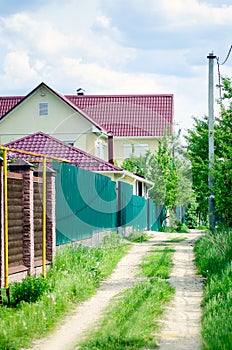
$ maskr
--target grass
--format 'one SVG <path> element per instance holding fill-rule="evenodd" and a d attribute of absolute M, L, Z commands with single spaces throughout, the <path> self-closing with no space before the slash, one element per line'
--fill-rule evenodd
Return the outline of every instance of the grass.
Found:
<path fill-rule="evenodd" d="M 166 242 L 171 243 L 178 243 L 182 241 L 186 240 L 186 237 L 175 237 L 177 238 L 172 238 L 168 239 L 168 241 Z"/>
<path fill-rule="evenodd" d="M 232 284 L 232 230 L 224 230 L 222 231 L 216 231 L 212 233 L 208 232 L 195 244 L 195 248 L 196 263 L 199 271 L 205 278 L 204 297 L 202 305 L 203 310 L 202 323 L 203 350 L 209 349 L 212 350 L 232 350 Z"/>
<path fill-rule="evenodd" d="M 120 259 L 128 249 L 129 245 L 121 243 L 118 235 L 114 235 L 110 238 L 107 238 L 102 246 L 98 248 L 89 248 L 81 246 L 69 245 L 58 251 L 57 252 L 55 261 L 48 274 L 47 278 L 49 287 L 39 300 L 33 303 L 29 303 L 22 301 L 15 307 L 10 307 L 4 306 L 0 307 L 0 350 L 15 350 L 31 346 L 31 342 L 33 338 L 39 338 L 47 334 L 62 317 L 78 303 L 86 299 L 95 292 L 101 281 L 110 274 Z"/>
<path fill-rule="evenodd" d="M 143 261 L 141 265 L 142 275 L 143 275 L 150 278 L 154 277 L 159 277 L 163 279 L 167 279 L 169 277 L 170 269 L 173 265 L 172 260 L 172 255 L 174 251 L 174 249 L 170 248 L 166 248 L 162 250 L 153 250 L 153 254 L 151 254 L 143 259 Z"/>
<path fill-rule="evenodd" d="M 85 350 L 125 350 L 155 348 L 157 345 L 155 339 L 155 334 L 158 330 L 160 326 L 158 321 L 163 313 L 164 307 L 170 300 L 174 290 L 165 280 L 172 265 L 172 250 L 168 249 L 160 251 L 152 251 L 143 261 L 141 265 L 141 275 L 146 279 L 138 283 L 132 288 L 128 289 L 113 300 L 99 324 L 97 328 L 89 333 L 84 341 L 79 344 L 78 349 Z M 153 267 L 155 263 L 156 268 Z"/>
<path fill-rule="evenodd" d="M 149 237 L 145 232 L 141 231 L 133 231 L 133 233 L 128 237 L 126 237 L 127 240 L 134 243 L 140 243 L 145 242 L 149 240 Z"/>

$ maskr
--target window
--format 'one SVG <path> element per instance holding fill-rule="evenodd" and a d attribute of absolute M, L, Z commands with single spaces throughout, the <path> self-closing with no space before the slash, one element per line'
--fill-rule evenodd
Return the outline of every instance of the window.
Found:
<path fill-rule="evenodd" d="M 138 144 L 134 143 L 136 144 L 123 144 L 123 155 L 124 159 L 129 158 L 132 154 L 137 157 L 141 156 L 140 155 L 144 156 L 145 155 L 147 150 L 148 150 L 148 144 Z"/>
<path fill-rule="evenodd" d="M 148 150 L 148 144 L 134 144 L 134 155 L 137 157 L 141 156 L 140 155 L 144 156 L 145 155 L 147 150 Z"/>
<path fill-rule="evenodd" d="M 123 144 L 123 155 L 124 159 L 129 158 L 130 158 L 130 157 L 132 153 L 132 144 Z"/>
<path fill-rule="evenodd" d="M 100 140 L 99 140 L 95 142 L 95 155 L 100 158 L 105 160 L 106 158 L 106 145 L 104 141 Z"/>
<path fill-rule="evenodd" d="M 39 105 L 39 116 L 47 116 L 48 114 L 48 103 L 46 102 L 40 102 Z"/>

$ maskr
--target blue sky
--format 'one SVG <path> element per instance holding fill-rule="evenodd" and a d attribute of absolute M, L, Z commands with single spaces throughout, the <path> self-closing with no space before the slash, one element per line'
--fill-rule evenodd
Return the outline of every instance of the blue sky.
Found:
<path fill-rule="evenodd" d="M 89 94 L 116 94 L 173 93 L 175 106 L 175 123 L 184 130 L 192 127 L 192 116 L 200 117 L 207 114 L 208 66 L 207 54 L 212 51 L 223 61 L 232 43 L 232 6 L 231 1 L 215 0 L 174 0 L 67 0 L 62 4 L 57 0 L 0 0 L 0 95 L 28 94 L 37 84 L 43 81 L 62 94 L 75 94 L 77 88 L 82 87 Z M 220 67 L 222 76 L 232 76 L 232 55 L 225 65 Z M 215 85 L 217 82 L 217 68 L 215 63 Z M 218 97 L 215 89 L 215 98 Z"/>

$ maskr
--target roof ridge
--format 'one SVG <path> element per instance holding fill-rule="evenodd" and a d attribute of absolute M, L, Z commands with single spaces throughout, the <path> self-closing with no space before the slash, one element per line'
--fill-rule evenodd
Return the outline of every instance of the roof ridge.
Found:
<path fill-rule="evenodd" d="M 103 98 L 110 97 L 157 97 L 155 96 L 160 97 L 160 96 L 167 97 L 171 97 L 175 95 L 173 94 L 168 94 L 164 93 L 166 94 L 106 94 L 108 95 L 102 94 L 89 94 L 85 95 L 67 94 L 63 95 L 68 98 L 70 97 L 75 98 L 73 97 L 78 98 L 95 97 L 105 97 Z"/>

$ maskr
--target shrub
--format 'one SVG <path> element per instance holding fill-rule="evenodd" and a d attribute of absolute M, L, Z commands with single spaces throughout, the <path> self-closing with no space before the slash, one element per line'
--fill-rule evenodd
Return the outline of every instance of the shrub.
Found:
<path fill-rule="evenodd" d="M 36 275 L 32 277 L 28 276 L 21 281 L 23 282 L 16 282 L 12 283 L 10 287 L 11 295 L 11 305 L 15 307 L 16 306 L 22 301 L 30 303 L 33 302 L 37 301 L 44 293 L 48 288 L 48 281 L 41 276 L 37 278 Z"/>

